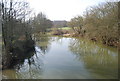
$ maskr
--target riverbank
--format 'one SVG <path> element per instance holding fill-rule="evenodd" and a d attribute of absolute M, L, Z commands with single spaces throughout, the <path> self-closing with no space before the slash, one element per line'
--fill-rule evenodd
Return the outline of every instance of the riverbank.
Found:
<path fill-rule="evenodd" d="M 102 39 L 95 37 L 91 37 L 85 34 L 81 34 L 83 35 L 72 32 L 74 31 L 68 30 L 56 30 L 54 31 L 53 31 L 49 34 L 56 36 L 70 37 L 77 37 L 81 38 L 81 37 L 89 40 L 95 42 L 99 42 L 105 45 L 118 48 L 119 50 L 120 48 L 120 44 L 118 40 L 113 38 L 109 39 L 106 38 L 108 37 L 104 38 L 106 37 L 102 37 Z M 107 39 L 107 40 L 106 41 L 106 39 Z"/>
<path fill-rule="evenodd" d="M 1 54 L 3 59 L 2 60 L 2 65 L 0 65 L 0 69 L 4 70 L 5 69 L 14 68 L 14 66 L 20 63 L 21 63 L 21 61 L 25 59 L 28 55 L 26 53 L 30 54 L 28 53 L 32 51 L 34 52 L 35 48 L 34 47 L 35 43 L 34 40 L 30 39 L 26 39 L 28 38 L 24 36 L 20 36 L 19 38 L 13 41 L 12 42 L 10 46 L 11 47 L 9 47 L 6 49 L 0 49 L 2 50 L 2 54 Z"/>

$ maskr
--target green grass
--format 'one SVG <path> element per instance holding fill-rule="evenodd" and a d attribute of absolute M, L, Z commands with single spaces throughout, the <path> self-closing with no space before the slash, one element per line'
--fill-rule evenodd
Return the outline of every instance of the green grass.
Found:
<path fill-rule="evenodd" d="M 70 30 L 72 28 L 70 27 L 60 27 L 62 28 L 57 28 L 59 29 L 66 30 Z"/>
<path fill-rule="evenodd" d="M 53 30 L 57 29 L 68 30 L 72 28 L 70 27 L 63 27 L 59 28 L 48 28 L 48 30 Z"/>

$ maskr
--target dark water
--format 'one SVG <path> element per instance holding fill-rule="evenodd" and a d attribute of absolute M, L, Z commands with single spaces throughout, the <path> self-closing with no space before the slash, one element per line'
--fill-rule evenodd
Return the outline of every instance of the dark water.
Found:
<path fill-rule="evenodd" d="M 118 78 L 118 53 L 116 48 L 108 47 L 100 44 L 96 44 L 92 42 L 82 39 L 73 38 L 55 37 L 41 37 L 36 43 L 36 48 L 35 46 L 36 52 L 34 55 L 27 59 L 25 59 L 23 63 L 16 65 L 14 69 L 11 69 L 3 70 L 3 78 L 16 79 L 107 79 L 113 79 Z"/>

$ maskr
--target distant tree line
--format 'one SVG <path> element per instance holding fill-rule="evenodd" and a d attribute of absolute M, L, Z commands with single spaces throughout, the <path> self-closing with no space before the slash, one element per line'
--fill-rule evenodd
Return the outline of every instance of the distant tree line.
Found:
<path fill-rule="evenodd" d="M 95 41 L 99 40 L 103 42 L 105 44 L 109 45 L 113 45 L 117 46 L 119 38 L 118 37 L 118 21 L 119 23 L 118 18 L 118 2 L 104 2 L 106 3 L 102 3 L 96 6 L 94 6 L 87 8 L 83 15 L 84 16 L 78 16 L 71 19 L 72 20 L 68 22 L 68 24 L 75 32 L 76 33 L 80 35 L 85 36 Z"/>
<path fill-rule="evenodd" d="M 64 21 L 60 20 L 59 21 L 55 20 L 57 21 L 53 21 L 53 28 L 56 28 L 67 27 L 67 21 L 63 20 Z"/>

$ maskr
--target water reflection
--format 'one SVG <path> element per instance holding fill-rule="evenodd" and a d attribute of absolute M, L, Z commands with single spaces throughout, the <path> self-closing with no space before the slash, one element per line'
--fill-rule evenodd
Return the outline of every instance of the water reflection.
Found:
<path fill-rule="evenodd" d="M 6 70 L 3 71 L 3 78 L 14 79 L 96 79 L 94 78 L 101 79 L 99 78 L 104 79 L 106 78 L 109 79 L 117 78 L 118 69 L 117 66 L 118 66 L 117 51 L 116 49 L 106 47 L 103 45 L 99 44 L 95 44 L 91 42 L 81 39 L 70 38 L 58 37 L 53 37 L 41 36 L 37 42 L 36 40 L 35 52 L 31 52 L 26 54 L 27 57 L 19 64 L 16 65 L 15 68 Z"/>
<path fill-rule="evenodd" d="M 19 59 L 20 58 L 12 60 L 15 61 L 12 63 L 14 63 L 12 67 L 10 69 L 4 70 L 2 72 L 2 78 L 5 79 L 22 79 L 20 78 L 25 79 L 31 78 L 32 79 L 36 78 L 36 76 L 35 74 L 39 73 L 38 74 L 42 73 L 41 66 L 42 68 L 42 63 L 41 59 L 37 57 L 38 55 L 37 56 L 38 53 L 36 51 L 36 47 L 35 49 L 28 52 L 19 52 L 22 53 L 21 56 L 18 56 L 21 58 Z M 17 54 L 19 55 L 21 54 Z"/>
<path fill-rule="evenodd" d="M 50 46 L 49 48 L 51 42 L 51 38 L 46 35 L 42 36 L 43 35 L 38 35 L 36 39 L 37 40 L 36 43 L 37 47 L 39 47 L 42 53 L 43 54 L 44 54 L 49 51 Z"/>
<path fill-rule="evenodd" d="M 26 79 L 30 78 L 31 79 L 35 79 L 37 77 L 41 77 L 38 75 L 42 74 L 42 66 L 43 64 L 41 58 L 37 58 L 40 56 L 41 57 L 43 56 L 37 55 L 39 53 L 35 52 L 37 53 L 33 52 L 30 52 L 30 53 L 25 54 L 27 55 L 27 57 L 21 60 L 20 59 L 18 63 L 17 61 L 17 65 L 13 66 L 15 67 L 10 69 L 4 70 L 2 71 L 3 79 Z"/>
<path fill-rule="evenodd" d="M 96 74 L 101 75 L 105 77 L 109 77 L 113 78 L 116 77 L 117 79 L 118 75 L 118 61 L 117 57 L 118 57 L 117 49 L 115 49 L 116 51 L 113 50 L 112 52 L 109 48 L 106 48 L 105 46 L 97 44 L 91 43 L 90 41 L 86 41 L 81 39 L 82 40 L 75 39 L 73 39 L 70 41 L 69 48 L 76 56 L 76 59 L 80 60 L 84 62 L 85 66 L 89 71 L 89 72 L 93 74 L 90 75 L 94 75 Z"/>

